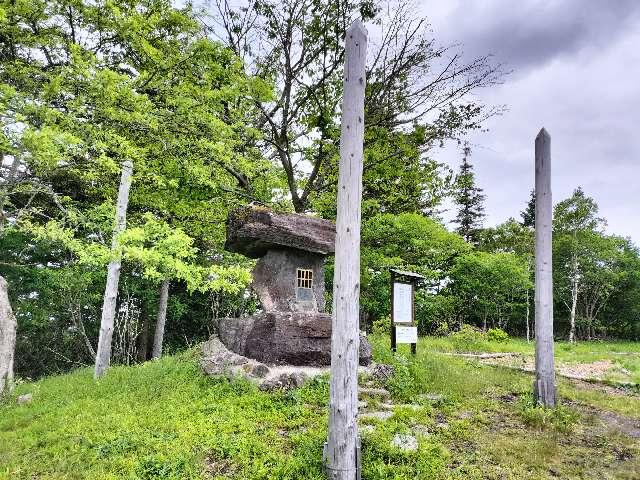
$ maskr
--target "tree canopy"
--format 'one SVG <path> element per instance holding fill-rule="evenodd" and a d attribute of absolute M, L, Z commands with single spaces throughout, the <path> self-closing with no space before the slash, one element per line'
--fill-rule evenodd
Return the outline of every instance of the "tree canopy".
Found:
<path fill-rule="evenodd" d="M 91 363 L 95 353 L 107 263 L 115 257 L 123 259 L 116 315 L 113 362 L 128 363 L 147 360 L 155 320 L 166 307 L 165 350 L 172 351 L 201 341 L 215 330 L 214 318 L 244 315 L 257 307 L 250 288 L 252 260 L 224 251 L 225 223 L 230 209 L 251 202 L 278 210 L 303 212 L 331 219 L 335 217 L 345 29 L 353 18 L 362 18 L 381 38 L 368 54 L 365 117 L 361 297 L 363 328 L 385 321 L 389 311 L 389 267 L 418 271 L 426 280 L 417 293 L 417 316 L 421 333 L 444 333 L 469 322 L 479 327 L 499 326 L 516 335 L 529 331 L 532 299 L 534 205 L 532 197 L 518 221 L 482 228 L 484 193 L 476 184 L 466 136 L 501 108 L 475 102 L 472 93 L 501 81 L 505 72 L 486 55 L 466 61 L 458 46 L 440 45 L 416 10 L 402 2 L 388 8 L 376 0 L 329 2 L 317 0 L 251 0 L 242 6 L 219 0 L 200 9 L 166 0 L 0 0 L 0 275 L 6 279 L 18 324 L 16 371 L 23 376 L 37 376 Z M 555 207 L 554 262 L 556 333 L 578 339 L 611 336 L 637 339 L 640 333 L 640 262 L 638 249 L 630 240 L 606 233 L 595 201 L 580 189 Z M 134 164 L 126 227 L 111 247 L 120 172 L 126 161 Z M 459 172 L 439 160 L 438 147 L 448 140 L 465 146 Z M 446 198 L 458 204 L 457 234 L 438 220 Z"/>

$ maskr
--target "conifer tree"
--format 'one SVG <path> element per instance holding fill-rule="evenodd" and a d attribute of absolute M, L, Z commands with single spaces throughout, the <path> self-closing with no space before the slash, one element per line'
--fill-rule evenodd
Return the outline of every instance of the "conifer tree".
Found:
<path fill-rule="evenodd" d="M 525 209 L 521 213 L 521 219 L 522 217 L 521 225 L 525 227 L 534 228 L 535 226 L 535 201 L 536 197 L 535 194 L 535 190 L 531 190 L 530 198 Z"/>
<path fill-rule="evenodd" d="M 456 188 L 454 196 L 455 201 L 459 208 L 458 213 L 454 221 L 458 226 L 455 230 L 469 242 L 475 243 L 477 231 L 481 228 L 482 222 L 485 216 L 484 209 L 484 204 L 485 196 L 482 189 L 476 186 L 475 181 L 475 176 L 472 165 L 469 161 L 471 149 L 467 142 L 463 149 L 463 161 L 456 179 Z"/>

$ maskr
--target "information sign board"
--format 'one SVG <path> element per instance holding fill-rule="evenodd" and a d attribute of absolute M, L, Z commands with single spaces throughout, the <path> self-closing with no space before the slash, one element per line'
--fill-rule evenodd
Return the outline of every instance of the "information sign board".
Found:
<path fill-rule="evenodd" d="M 417 327 L 413 326 L 402 326 L 398 325 L 396 328 L 396 343 L 401 344 L 413 344 L 417 343 L 418 336 L 417 331 Z"/>
<path fill-rule="evenodd" d="M 393 317 L 394 323 L 413 323 L 412 306 L 412 290 L 413 286 L 411 284 L 395 282 L 393 284 Z"/>

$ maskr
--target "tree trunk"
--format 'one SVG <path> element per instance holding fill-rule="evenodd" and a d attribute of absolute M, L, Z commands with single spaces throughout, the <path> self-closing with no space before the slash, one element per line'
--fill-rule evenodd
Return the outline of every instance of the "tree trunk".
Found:
<path fill-rule="evenodd" d="M 360 244 L 364 127 L 365 68 L 366 64 L 367 33 L 362 23 L 356 19 L 346 32 L 344 79 L 344 95 L 343 99 L 336 229 L 336 246 L 332 322 L 331 367 L 328 439 L 325 452 L 326 471 L 330 480 L 355 480 L 357 469 L 358 432 L 357 425 L 358 395 L 359 333 Z"/>
<path fill-rule="evenodd" d="M 4 181 L 2 187 L 0 190 L 0 234 L 4 229 L 8 216 L 4 209 L 14 180 L 18 172 L 19 164 L 18 158 L 14 156 L 10 167 L 9 168 L 9 172 Z M 4 153 L 0 153 L 0 167 L 2 166 L 5 157 Z"/>
<path fill-rule="evenodd" d="M 550 137 L 543 127 L 536 138 L 535 143 L 535 184 L 536 198 L 535 243 L 536 249 L 535 296 L 536 376 L 534 388 L 537 403 L 546 406 L 555 406 L 556 399 L 554 363 L 553 315 L 552 243 L 552 207 Z"/>
<path fill-rule="evenodd" d="M 142 323 L 140 332 L 137 338 L 137 351 L 136 355 L 137 357 L 137 361 L 141 363 L 147 361 L 149 354 L 149 329 L 150 329 L 148 312 L 146 311 L 144 299 L 141 302 L 140 314 L 140 318 Z"/>
<path fill-rule="evenodd" d="M 121 265 L 120 255 L 118 245 L 118 236 L 126 227 L 126 217 L 133 166 L 132 161 L 126 160 L 122 164 L 121 178 L 116 208 L 116 221 L 113 233 L 112 244 L 112 259 L 108 265 L 107 278 L 103 303 L 101 323 L 95 367 L 94 378 L 99 378 L 103 376 L 110 363 L 112 340 L 114 325 L 114 319 L 116 311 L 117 296 Z"/>
<path fill-rule="evenodd" d="M 526 294 L 526 338 L 527 342 L 530 342 L 530 303 L 529 294 L 529 290 L 527 287 Z"/>
<path fill-rule="evenodd" d="M 575 337 L 576 323 L 575 321 L 576 317 L 576 313 L 578 294 L 578 285 L 579 281 L 577 275 L 577 273 L 574 269 L 574 273 L 572 279 L 572 300 L 570 316 L 570 322 L 569 343 L 575 343 Z"/>
<path fill-rule="evenodd" d="M 16 339 L 16 333 L 17 323 L 9 301 L 8 290 L 8 286 L 6 280 L 0 276 L 0 397 L 5 393 L 5 389 L 9 393 L 13 388 L 13 370 Z"/>
<path fill-rule="evenodd" d="M 152 359 L 159 359 L 162 355 L 163 341 L 165 326 L 170 283 L 168 279 L 165 279 L 161 284 L 159 297 L 157 317 L 155 331 L 152 355 Z"/>

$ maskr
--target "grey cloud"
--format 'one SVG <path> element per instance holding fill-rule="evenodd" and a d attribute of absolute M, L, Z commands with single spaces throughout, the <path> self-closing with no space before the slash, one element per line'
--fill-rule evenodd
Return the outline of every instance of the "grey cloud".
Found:
<path fill-rule="evenodd" d="M 578 185 L 596 199 L 609 223 L 608 232 L 631 237 L 640 244 L 640 223 L 636 206 L 640 197 L 640 90 L 640 1 L 568 1 L 546 2 L 493 0 L 475 1 L 458 0 L 423 6 L 423 13 L 430 17 L 436 38 L 444 43 L 461 42 L 468 56 L 495 53 L 497 60 L 516 70 L 503 84 L 476 92 L 476 99 L 488 104 L 509 106 L 508 112 L 487 122 L 488 133 L 475 133 L 470 137 L 474 150 L 472 155 L 479 183 L 486 193 L 487 224 L 492 225 L 504 221 L 511 216 L 518 217 L 526 202 L 533 184 L 533 140 L 540 127 L 545 126 L 552 136 L 553 192 L 556 201 L 566 198 Z M 454 144 L 433 154 L 453 166 L 459 165 L 460 153 Z"/>
<path fill-rule="evenodd" d="M 497 60 L 515 69 L 517 74 L 528 68 L 548 62 L 559 56 L 572 54 L 584 48 L 598 47 L 611 42 L 633 25 L 634 21 L 640 14 L 640 2 L 635 0 L 597 1 L 593 0 L 547 1 L 548 2 L 503 0 L 490 2 L 460 2 L 445 20 L 456 29 L 446 29 L 444 22 L 435 26 L 437 35 L 440 29 L 448 41 L 462 40 L 465 54 L 472 58 L 490 53 L 495 54 Z"/>

